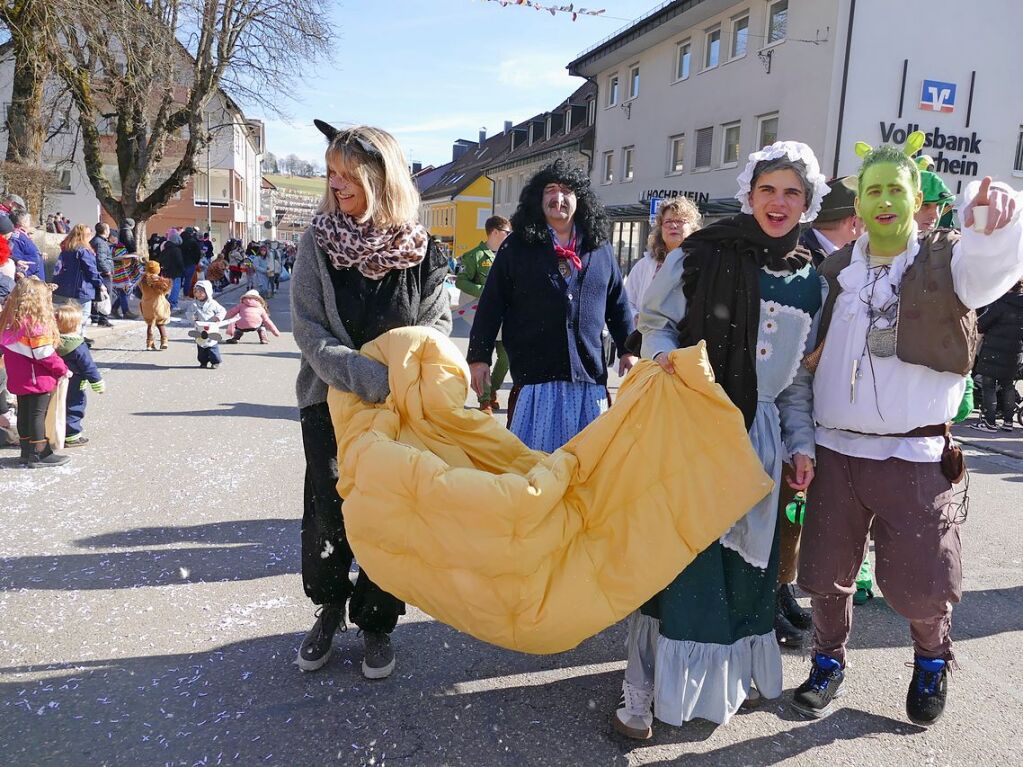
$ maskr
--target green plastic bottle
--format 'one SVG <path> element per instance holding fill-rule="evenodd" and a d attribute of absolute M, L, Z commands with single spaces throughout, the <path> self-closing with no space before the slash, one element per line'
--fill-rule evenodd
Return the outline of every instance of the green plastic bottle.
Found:
<path fill-rule="evenodd" d="M 788 504 L 785 509 L 786 516 L 791 523 L 803 526 L 806 507 L 806 493 L 802 491 L 796 493 L 794 500 Z"/>

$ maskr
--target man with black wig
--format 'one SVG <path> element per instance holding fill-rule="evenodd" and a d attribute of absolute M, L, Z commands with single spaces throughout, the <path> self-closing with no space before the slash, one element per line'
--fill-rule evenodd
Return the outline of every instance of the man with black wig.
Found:
<path fill-rule="evenodd" d="M 489 386 L 491 358 L 500 328 L 518 393 L 513 411 L 509 415 L 509 428 L 531 448 L 551 452 L 566 443 L 608 407 L 607 370 L 600 334 L 606 324 L 620 353 L 619 374 L 626 374 L 636 358 L 623 350 L 634 325 L 620 270 L 607 237 L 609 221 L 584 172 L 559 159 L 541 169 L 526 185 L 511 221 L 513 232 L 499 249 L 485 285 L 471 332 L 467 356 L 475 392 L 482 397 Z"/>

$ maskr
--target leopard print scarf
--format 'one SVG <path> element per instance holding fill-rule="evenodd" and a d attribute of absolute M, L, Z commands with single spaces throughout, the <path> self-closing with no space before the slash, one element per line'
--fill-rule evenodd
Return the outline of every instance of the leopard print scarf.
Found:
<path fill-rule="evenodd" d="M 344 213 L 329 214 L 321 213 L 313 217 L 314 238 L 316 243 L 329 257 L 335 269 L 356 268 L 364 276 L 373 280 L 383 279 L 390 271 L 413 267 L 422 262 L 426 255 L 429 238 L 425 228 L 417 223 L 384 229 L 374 227 L 372 222 L 360 223 Z"/>

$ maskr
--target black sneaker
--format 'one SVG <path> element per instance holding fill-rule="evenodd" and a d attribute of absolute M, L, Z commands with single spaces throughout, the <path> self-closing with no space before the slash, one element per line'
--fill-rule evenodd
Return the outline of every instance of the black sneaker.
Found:
<path fill-rule="evenodd" d="M 976 423 L 971 425 L 969 427 L 978 431 L 990 433 L 999 431 L 994 423 L 989 423 L 983 420 L 981 420 Z"/>
<path fill-rule="evenodd" d="M 947 664 L 945 660 L 916 657 L 913 665 L 914 671 L 907 695 L 906 706 L 908 718 L 915 724 L 926 727 L 935 723 L 942 715 L 945 709 L 947 694 Z"/>
<path fill-rule="evenodd" d="M 368 679 L 384 679 L 391 674 L 395 666 L 395 658 L 389 635 L 381 632 L 363 631 L 364 647 L 364 658 L 362 666 L 362 673 Z"/>
<path fill-rule="evenodd" d="M 797 649 L 802 648 L 804 641 L 804 632 L 793 625 L 784 612 L 779 602 L 776 608 L 774 626 L 777 642 L 782 647 L 790 649 Z"/>
<path fill-rule="evenodd" d="M 793 592 L 792 584 L 781 584 L 777 591 L 777 601 L 778 607 L 792 625 L 799 630 L 808 631 L 812 626 L 812 615 L 810 611 L 801 607 L 797 601 Z"/>
<path fill-rule="evenodd" d="M 833 701 L 844 694 L 843 684 L 844 672 L 839 661 L 829 656 L 819 653 L 814 656 L 809 678 L 794 692 L 792 705 L 795 710 L 804 715 L 816 719 L 823 718 L 831 713 L 834 707 Z"/>
<path fill-rule="evenodd" d="M 344 605 L 321 605 L 316 612 L 317 620 L 305 637 L 298 653 L 295 663 L 303 671 L 314 671 L 319 669 L 327 663 L 331 654 L 333 637 L 339 628 L 344 633 L 347 629 L 344 620 Z"/>
<path fill-rule="evenodd" d="M 101 315 L 96 318 L 93 322 L 94 325 L 101 327 L 112 327 L 113 325 L 106 316 Z"/>

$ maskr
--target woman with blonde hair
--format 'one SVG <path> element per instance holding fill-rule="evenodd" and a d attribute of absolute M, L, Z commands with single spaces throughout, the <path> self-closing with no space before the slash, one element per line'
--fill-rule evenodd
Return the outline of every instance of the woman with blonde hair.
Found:
<path fill-rule="evenodd" d="M 295 663 L 304 671 L 316 671 L 328 661 L 337 629 L 345 630 L 344 610 L 349 598 L 348 618 L 362 630 L 364 645 L 363 675 L 370 679 L 385 679 L 396 665 L 389 637 L 405 604 L 376 586 L 363 569 L 353 588 L 348 575 L 354 556 L 345 534 L 341 497 L 337 494 L 337 447 L 326 399 L 328 387 L 354 393 L 367 402 L 383 402 L 389 394 L 387 367 L 359 353 L 363 344 L 396 327 L 419 325 L 450 333 L 451 315 L 445 288 L 447 261 L 418 219 L 419 196 L 397 139 L 380 129 L 363 126 L 340 130 L 317 119 L 316 126 L 327 138 L 327 183 L 321 207 L 300 242 L 294 268 L 291 293 L 293 333 L 302 355 L 296 388 L 306 463 L 302 541 L 302 574 L 305 593 L 318 606 L 316 622 L 303 640 Z"/>
<path fill-rule="evenodd" d="M 664 202 L 658 209 L 647 243 L 647 251 L 642 258 L 634 264 L 625 282 L 626 291 L 634 319 L 638 322 L 638 316 L 647 289 L 664 262 L 667 254 L 681 246 L 686 237 L 699 229 L 702 225 L 701 216 L 697 207 L 693 201 L 685 197 L 679 197 Z"/>
<path fill-rule="evenodd" d="M 90 243 L 93 232 L 86 224 L 76 224 L 61 244 L 61 251 L 54 272 L 54 281 L 57 286 L 53 298 L 54 304 L 59 305 L 73 301 L 81 305 L 83 316 L 81 330 L 83 336 L 91 311 L 92 301 L 105 299 L 108 294 L 97 264 L 95 253 Z M 91 345 L 91 340 L 86 339 L 86 343 Z"/>

